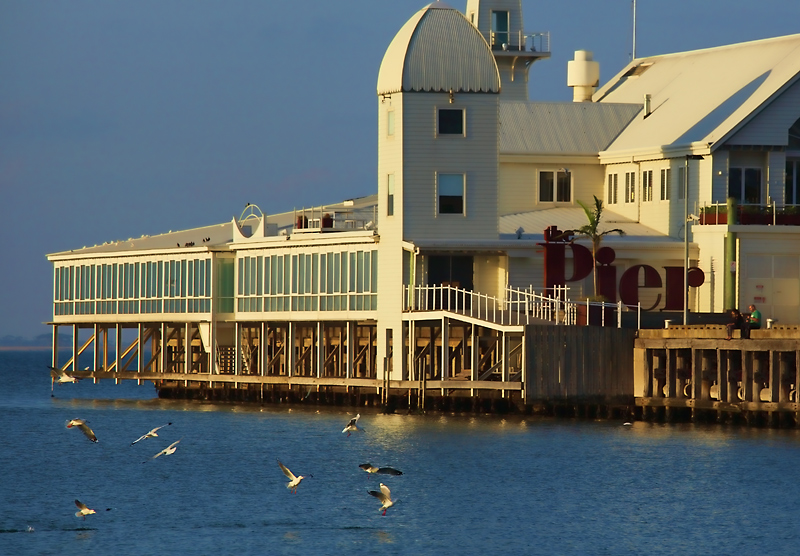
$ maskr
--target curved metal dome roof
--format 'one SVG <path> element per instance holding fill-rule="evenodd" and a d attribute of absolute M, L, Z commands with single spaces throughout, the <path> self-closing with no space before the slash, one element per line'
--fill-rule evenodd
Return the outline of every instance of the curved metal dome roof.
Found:
<path fill-rule="evenodd" d="M 399 92 L 469 92 L 500 93 L 499 72 L 489 45 L 480 33 L 464 16 L 461 12 L 441 2 L 435 2 L 416 12 L 400 30 L 390 44 L 384 56 L 378 76 L 377 91 L 378 95 Z"/>

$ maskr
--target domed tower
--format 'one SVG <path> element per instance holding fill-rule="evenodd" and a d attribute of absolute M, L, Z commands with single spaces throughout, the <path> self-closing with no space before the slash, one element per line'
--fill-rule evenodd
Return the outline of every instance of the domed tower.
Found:
<path fill-rule="evenodd" d="M 517 100 L 528 101 L 528 72 L 532 63 L 539 59 L 550 57 L 549 33 L 526 31 L 523 24 L 521 0 L 467 0 L 467 18 L 475 26 L 488 42 L 498 65 L 503 87 L 502 96 L 503 100 Z"/>
<path fill-rule="evenodd" d="M 392 40 L 383 58 L 378 77 L 378 216 L 381 250 L 378 264 L 379 314 L 378 360 L 382 361 L 391 338 L 402 339 L 402 285 L 412 283 L 414 271 L 408 243 L 420 239 L 457 240 L 498 239 L 497 201 L 500 76 L 489 44 L 461 12 L 441 2 L 434 2 L 414 14 Z M 389 361 L 390 368 L 398 369 L 399 361 Z"/>

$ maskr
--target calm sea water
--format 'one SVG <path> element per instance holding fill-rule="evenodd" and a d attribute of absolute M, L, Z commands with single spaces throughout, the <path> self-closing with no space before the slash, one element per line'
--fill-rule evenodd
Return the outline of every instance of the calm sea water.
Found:
<path fill-rule="evenodd" d="M 157 400 L 152 385 L 90 383 L 57 385 L 51 398 L 47 352 L 0 352 L 0 402 L 5 428 L 0 451 L 0 554 L 117 555 L 170 554 L 403 554 L 565 554 L 799 554 L 798 520 L 800 440 L 799 432 L 637 423 L 570 421 L 518 417 L 433 415 L 382 415 L 372 410 L 361 410 L 364 432 L 348 437 L 340 431 L 355 412 L 348 408 L 264 406 Z M 377 499 L 366 494 L 384 481 L 399 502 L 382 517 Z M 275 458 L 298 474 L 313 474 L 291 495 Z M 86 418 L 100 439 L 95 445 L 75 429 L 65 429 L 66 419 Z M 400 477 L 367 475 L 357 465 L 363 462 L 396 467 L 405 473 Z M 83 520 L 74 516 L 76 497 L 99 512 Z M 155 437 L 130 445 L 139 435 L 168 422 L 173 422 Z M 151 460 L 152 456 L 178 438 L 182 440 L 174 454 Z"/>

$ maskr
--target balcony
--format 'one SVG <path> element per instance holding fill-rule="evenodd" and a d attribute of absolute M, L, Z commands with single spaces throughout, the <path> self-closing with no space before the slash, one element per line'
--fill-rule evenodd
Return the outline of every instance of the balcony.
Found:
<path fill-rule="evenodd" d="M 550 53 L 550 32 L 527 32 L 523 31 L 513 32 L 501 32 L 491 31 L 484 36 L 495 54 L 506 52 L 510 55 L 523 55 L 549 57 Z"/>
<path fill-rule="evenodd" d="M 701 210 L 698 223 L 702 225 L 727 225 L 734 222 L 740 225 L 767 225 L 800 226 L 800 205 L 788 205 L 778 206 L 774 203 L 770 205 L 738 205 L 734 207 L 736 216 L 735 221 L 731 222 L 728 213 L 728 208 L 726 204 L 715 204 L 704 206 Z"/>

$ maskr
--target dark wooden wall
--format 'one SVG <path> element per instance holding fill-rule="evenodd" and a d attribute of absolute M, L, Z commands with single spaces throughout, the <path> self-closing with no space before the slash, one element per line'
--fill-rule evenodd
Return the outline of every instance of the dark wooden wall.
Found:
<path fill-rule="evenodd" d="M 525 331 L 527 366 L 525 390 L 527 403 L 540 401 L 611 402 L 631 402 L 634 396 L 634 342 L 637 330 L 594 326 L 547 326 L 529 325 Z"/>

